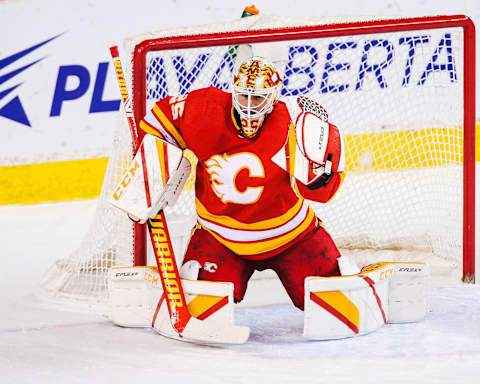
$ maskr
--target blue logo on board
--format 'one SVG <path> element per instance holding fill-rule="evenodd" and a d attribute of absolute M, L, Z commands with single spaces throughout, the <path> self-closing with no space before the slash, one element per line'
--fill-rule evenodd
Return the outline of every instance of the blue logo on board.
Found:
<path fill-rule="evenodd" d="M 3 59 L 0 59 L 0 101 L 24 83 L 20 82 L 6 89 L 2 89 L 2 85 L 9 80 L 43 60 L 44 58 L 39 59 L 31 62 L 18 68 L 13 69 L 9 71 L 4 71 L 7 67 L 12 66 L 19 60 L 57 38 L 62 34 L 59 34 L 42 42 L 21 51 L 13 54 Z M 0 116 L 4 117 L 30 127 L 31 124 L 19 96 L 18 95 L 2 106 L 0 106 Z M 8 72 L 3 74 L 2 72 Z"/>

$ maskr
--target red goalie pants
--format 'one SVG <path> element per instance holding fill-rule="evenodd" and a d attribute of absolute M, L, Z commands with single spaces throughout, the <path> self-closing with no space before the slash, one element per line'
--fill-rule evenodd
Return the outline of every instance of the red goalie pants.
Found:
<path fill-rule="evenodd" d="M 234 286 L 234 300 L 239 303 L 244 297 L 249 279 L 255 270 L 271 269 L 276 272 L 295 306 L 303 310 L 304 306 L 304 279 L 309 276 L 333 276 L 340 275 L 337 260 L 340 254 L 331 237 L 323 227 L 318 227 L 288 249 L 272 257 L 261 260 L 250 260 L 242 258 L 221 244 L 210 234 L 205 229 L 197 228 L 191 238 L 185 256 L 184 263 L 191 260 L 196 260 L 201 264 L 202 268 L 199 273 L 198 280 L 232 282 Z"/>

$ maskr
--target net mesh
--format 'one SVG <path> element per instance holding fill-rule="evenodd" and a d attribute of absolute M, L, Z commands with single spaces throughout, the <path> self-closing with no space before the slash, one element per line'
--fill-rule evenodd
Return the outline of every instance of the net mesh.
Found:
<path fill-rule="evenodd" d="M 113 265 L 133 265 L 133 223 L 120 211 L 116 209 L 108 202 L 115 186 L 119 183 L 132 158 L 132 142 L 128 126 L 122 116 L 117 125 L 114 136 L 113 152 L 109 159 L 106 172 L 93 222 L 77 250 L 68 257 L 57 261 L 47 272 L 40 283 L 41 292 L 50 297 L 90 303 L 104 303 L 108 297 L 106 276 L 109 268 Z"/>

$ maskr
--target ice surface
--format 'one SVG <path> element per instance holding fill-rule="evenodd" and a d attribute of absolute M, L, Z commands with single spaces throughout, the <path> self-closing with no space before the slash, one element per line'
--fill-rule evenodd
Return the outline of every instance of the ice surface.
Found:
<path fill-rule="evenodd" d="M 194 345 L 167 339 L 147 329 L 128 329 L 112 325 L 105 316 L 73 306 L 55 305 L 40 300 L 34 296 L 36 283 L 54 260 L 68 254 L 78 246 L 94 213 L 96 201 L 0 207 L 0 248 L 2 275 L 0 282 L 0 383 L 129 383 L 153 381 L 162 383 L 173 380 L 178 383 L 363 383 L 480 383 L 480 287 L 476 285 L 461 285 L 432 289 L 430 313 L 422 323 L 387 325 L 373 333 L 355 338 L 332 341 L 307 341 L 302 338 L 303 313 L 289 304 L 258 307 L 241 307 L 236 309 L 236 323 L 251 326 L 251 335 L 247 344 L 235 346 L 218 346 Z"/>
<path fill-rule="evenodd" d="M 107 318 L 94 312 L 80 311 L 78 307 L 53 305 L 34 298 L 36 284 L 55 259 L 67 256 L 78 247 L 89 226 L 95 210 L 95 201 L 30 206 L 0 206 L 0 384 L 45 383 L 168 383 L 355 383 L 480 383 L 480 286 L 461 285 L 432 289 L 431 309 L 425 321 L 412 324 L 388 325 L 371 334 L 356 338 L 324 342 L 310 342 L 302 339 L 303 314 L 290 305 L 279 305 L 264 307 L 241 307 L 236 310 L 236 323 L 251 326 L 251 338 L 245 345 L 217 347 L 188 344 L 163 338 L 150 330 L 121 328 L 112 325 Z M 317 15 L 353 14 L 418 15 L 437 13 L 467 13 L 479 22 L 477 1 L 426 0 L 384 1 L 379 10 L 379 1 L 339 1 L 312 8 L 312 1 L 284 2 L 261 0 L 255 4 L 266 14 Z M 9 155 L 23 159 L 57 159 L 61 151 L 61 159 L 78 157 L 77 151 L 97 156 L 106 153 L 111 131 L 103 129 L 94 136 L 99 140 L 91 140 L 93 129 L 87 122 L 81 138 L 66 128 L 64 123 L 50 119 L 42 136 L 38 129 L 18 131 L 18 138 L 2 141 L 2 159 Z M 167 27 L 231 19 L 238 12 L 239 4 L 214 0 L 185 12 L 184 2 L 173 1 L 161 3 L 171 17 L 163 18 L 155 12 L 148 15 L 148 20 L 159 27 Z M 87 26 L 92 35 L 98 35 L 105 13 L 103 9 L 110 9 L 112 1 L 104 2 L 90 2 L 75 14 L 78 25 Z M 118 40 L 119 35 L 130 35 L 133 30 L 147 30 L 145 20 L 134 23 L 121 23 L 96 40 L 96 51 L 103 52 L 106 38 Z M 25 7 L 25 1 L 11 2 L 14 16 L 20 12 L 40 24 L 39 11 L 52 12 L 45 6 Z M 58 31 L 64 24 L 72 31 L 72 18 L 66 17 L 53 27 Z M 66 9 L 68 16 L 72 14 L 73 2 L 59 1 L 56 5 Z M 73 28 L 80 31 L 81 38 L 91 49 L 92 39 L 85 39 L 85 29 Z M 14 134 L 13 127 L 3 125 L 3 129 Z M 138 2 L 129 6 L 137 12 Z M 66 139 L 52 138 L 52 132 Z M 62 56 L 62 51 L 56 51 L 53 57 Z M 18 45 L 18 40 L 10 40 L 11 44 Z M 35 140 L 24 140 L 27 134 Z"/>

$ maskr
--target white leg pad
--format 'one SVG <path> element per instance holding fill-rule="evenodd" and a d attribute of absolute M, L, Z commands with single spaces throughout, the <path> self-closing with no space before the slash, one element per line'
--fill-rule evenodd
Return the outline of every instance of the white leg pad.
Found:
<path fill-rule="evenodd" d="M 111 321 L 118 325 L 126 327 L 150 327 L 156 307 L 156 303 L 164 291 L 153 280 L 153 274 L 151 269 L 147 267 L 112 267 L 109 271 L 108 279 L 109 299 L 109 316 Z"/>
<path fill-rule="evenodd" d="M 244 343 L 249 337 L 249 327 L 234 326 L 233 284 L 217 282 L 182 280 L 182 284 L 189 311 L 193 316 L 189 321 L 181 336 L 176 332 L 171 323 L 166 301 L 162 300 L 163 290 L 157 269 L 153 267 L 112 267 L 109 273 L 110 319 L 117 325 L 129 327 L 151 327 L 164 336 L 187 341 L 219 343 Z"/>
<path fill-rule="evenodd" d="M 430 269 L 427 263 L 393 263 L 394 273 L 390 281 L 389 296 L 389 308 L 388 323 L 395 323 L 415 322 L 424 319 L 428 311 L 430 291 Z"/>
<path fill-rule="evenodd" d="M 418 321 L 424 318 L 428 310 L 429 282 L 429 270 L 428 265 L 421 263 L 379 263 L 364 267 L 360 273 L 355 275 L 324 278 L 320 277 L 308 277 L 305 281 L 305 309 L 304 336 L 309 339 L 332 339 L 356 336 L 374 331 L 387 322 L 392 323 Z"/>

